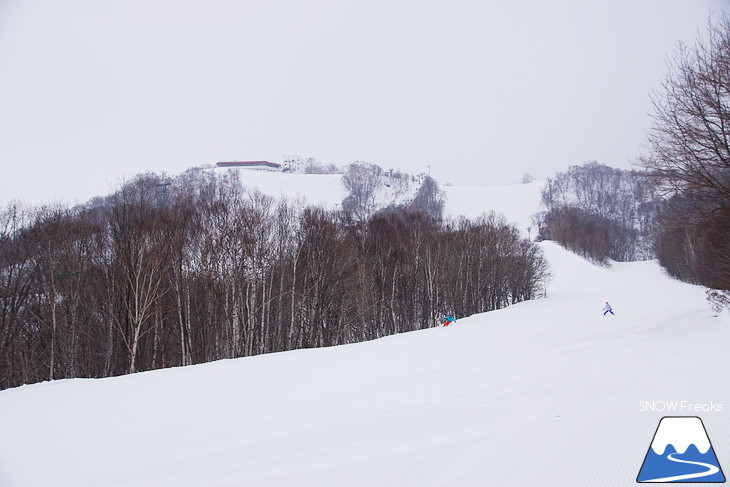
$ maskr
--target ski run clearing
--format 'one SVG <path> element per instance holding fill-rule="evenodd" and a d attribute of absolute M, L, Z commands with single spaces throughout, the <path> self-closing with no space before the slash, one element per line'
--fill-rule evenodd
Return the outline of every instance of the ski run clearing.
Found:
<path fill-rule="evenodd" d="M 609 268 L 598 267 L 550 242 L 542 243 L 553 274 L 546 297 L 501 310 L 459 319 L 451 325 L 346 346 L 293 351 L 105 379 L 76 379 L 29 385 L 0 392 L 0 487 L 242 486 L 633 486 L 661 416 L 701 416 L 721 465 L 730 466 L 730 355 L 730 318 L 714 317 L 701 288 L 668 278 L 655 262 L 615 263 Z M 602 316 L 604 302 L 609 301 L 617 316 Z"/>

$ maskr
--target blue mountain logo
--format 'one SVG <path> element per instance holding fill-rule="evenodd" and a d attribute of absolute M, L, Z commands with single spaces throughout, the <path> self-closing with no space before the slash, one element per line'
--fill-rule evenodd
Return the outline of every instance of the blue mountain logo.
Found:
<path fill-rule="evenodd" d="M 724 483 L 726 479 L 700 417 L 664 417 L 660 421 L 637 478 L 638 483 L 668 483 L 672 482 L 703 483 Z"/>

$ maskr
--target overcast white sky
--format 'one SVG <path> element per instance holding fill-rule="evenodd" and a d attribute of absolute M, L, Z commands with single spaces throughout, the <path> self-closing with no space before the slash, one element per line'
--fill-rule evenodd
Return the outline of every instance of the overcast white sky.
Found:
<path fill-rule="evenodd" d="M 59 199 L 70 203 L 107 192 L 121 179 L 146 170 L 176 174 L 191 166 L 223 160 L 283 160 L 284 155 L 295 154 L 341 165 L 358 159 L 415 173 L 430 170 L 443 183 L 482 185 L 516 183 L 527 171 L 540 180 L 572 165 L 591 160 L 626 168 L 642 149 L 650 108 L 649 93 L 658 87 L 666 69 L 665 59 L 681 40 L 691 44 L 711 13 L 728 9 L 728 0 L 450 0 L 446 1 L 348 0 L 200 0 L 0 0 L 0 201 L 19 199 L 34 203 Z"/>

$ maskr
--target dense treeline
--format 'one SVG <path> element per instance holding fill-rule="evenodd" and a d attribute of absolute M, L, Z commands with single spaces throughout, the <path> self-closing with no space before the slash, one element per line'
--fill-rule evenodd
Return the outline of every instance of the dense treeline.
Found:
<path fill-rule="evenodd" d="M 632 171 L 613 168 L 592 161 L 581 166 L 573 166 L 547 180 L 542 192 L 542 203 L 548 209 L 536 217 L 540 238 L 554 240 L 575 252 L 603 263 L 609 258 L 618 261 L 628 261 L 652 258 L 654 250 L 654 233 L 656 218 L 663 201 L 658 193 L 655 180 L 643 171 Z"/>
<path fill-rule="evenodd" d="M 138 371 L 306 347 L 319 347 L 353 342 L 434 326 L 441 314 L 465 315 L 500 308 L 541 293 L 547 267 L 537 248 L 519 237 L 517 230 L 492 215 L 477 220 L 441 221 L 415 207 L 391 208 L 364 219 L 351 219 L 346 213 L 314 208 L 300 209 L 259 194 L 244 192 L 232 173 L 222 179 L 208 171 L 189 171 L 174 180 L 169 196 L 163 198 L 156 175 L 139 176 L 112 195 L 77 208 L 51 207 L 30 209 L 11 204 L 0 212 L 0 388 L 64 377 L 102 377 Z"/>
<path fill-rule="evenodd" d="M 697 209 L 697 202 L 686 196 L 672 196 L 664 207 L 660 219 L 656 244 L 657 258 L 670 274 L 682 280 L 717 289 L 730 290 L 730 207 L 719 208 L 710 215 L 705 215 L 702 211 Z"/>

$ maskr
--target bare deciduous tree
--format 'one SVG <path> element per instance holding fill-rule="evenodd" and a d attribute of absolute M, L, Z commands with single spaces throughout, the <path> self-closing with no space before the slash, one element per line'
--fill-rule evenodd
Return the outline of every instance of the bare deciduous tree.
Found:
<path fill-rule="evenodd" d="M 679 192 L 692 192 L 697 197 L 716 199 L 719 195 L 725 203 L 730 201 L 730 16 L 725 14 L 715 23 L 709 23 L 706 35 L 699 37 L 693 48 L 680 43 L 673 58 L 669 59 L 669 71 L 661 86 L 661 90 L 653 96 L 653 120 L 648 132 L 649 153 L 639 160 L 639 164 L 653 173 L 668 187 Z"/>
<path fill-rule="evenodd" d="M 379 185 L 383 172 L 381 168 L 375 164 L 363 162 L 355 162 L 350 165 L 343 176 L 342 181 L 349 194 L 343 201 L 343 210 L 357 218 L 362 219 L 366 218 L 374 209 L 374 201 L 372 200 Z"/>

